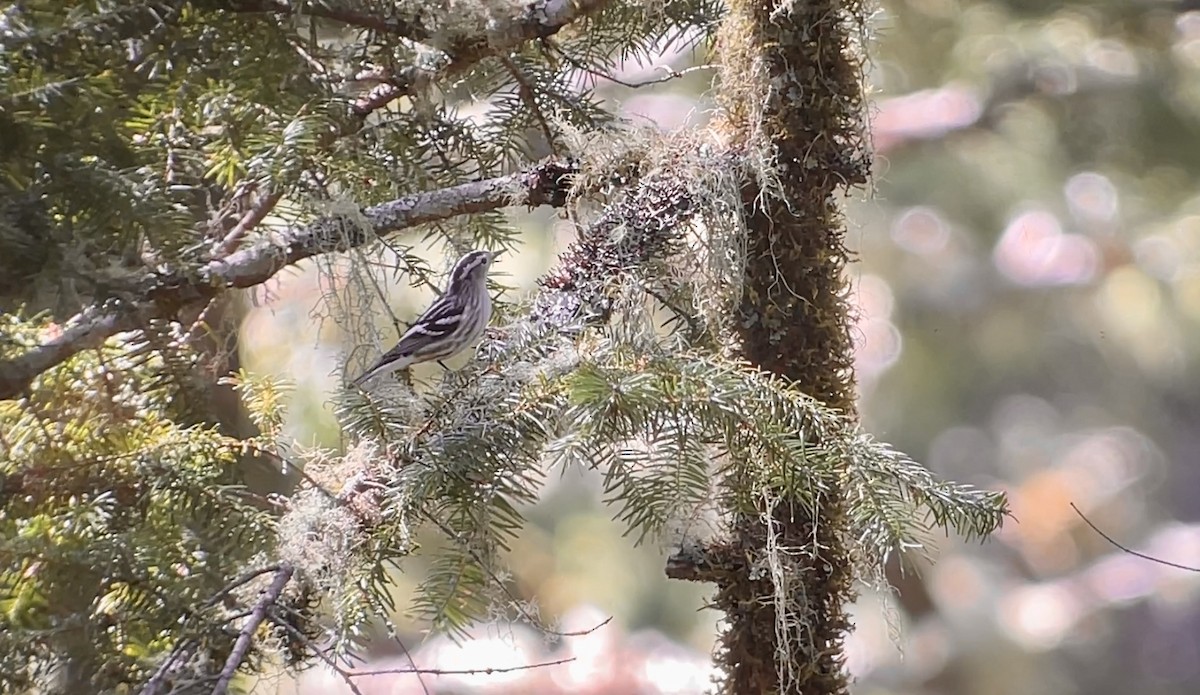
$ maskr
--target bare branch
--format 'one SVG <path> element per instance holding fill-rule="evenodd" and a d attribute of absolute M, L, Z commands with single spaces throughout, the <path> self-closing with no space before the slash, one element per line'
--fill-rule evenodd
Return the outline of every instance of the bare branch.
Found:
<path fill-rule="evenodd" d="M 561 659 L 517 666 L 507 667 L 491 667 L 472 669 L 429 669 L 412 667 L 408 668 L 384 669 L 364 671 L 358 671 L 347 674 L 352 678 L 367 676 L 391 674 L 457 675 L 485 675 L 530 670 L 565 664 L 574 661 L 577 657 L 570 657 Z"/>
<path fill-rule="evenodd" d="M 139 692 L 139 695 L 158 695 L 166 684 L 167 679 L 176 673 L 177 667 L 181 667 L 194 656 L 194 652 L 199 648 L 200 643 L 193 639 L 182 639 L 177 641 L 168 655 L 156 669 L 150 678 Z M 234 591 L 261 575 L 282 570 L 281 565 L 269 565 L 267 566 L 246 572 L 234 579 L 204 603 L 201 608 L 209 608 L 217 604 Z M 226 622 L 253 615 L 253 609 L 225 617 Z M 181 630 L 185 629 L 196 616 L 197 612 L 190 612 L 184 620 Z"/>
<path fill-rule="evenodd" d="M 565 205 L 570 176 L 576 172 L 574 165 L 548 162 L 521 173 L 420 193 L 366 208 L 361 211 L 369 231 L 363 229 L 357 220 L 344 216 L 321 218 L 302 228 L 284 234 L 281 242 L 261 243 L 209 263 L 200 274 L 212 284 L 228 287 L 244 288 L 264 283 L 284 267 L 314 256 L 361 246 L 376 237 L 427 223 L 463 215 L 483 213 L 514 205 L 561 207 Z"/>
<path fill-rule="evenodd" d="M 71 325 L 54 338 L 14 359 L 0 361 L 0 400 L 13 398 L 26 388 L 35 376 L 60 363 L 82 351 L 98 347 L 109 337 L 118 333 L 134 329 L 154 317 L 153 312 L 147 312 L 140 308 L 119 312 L 92 307 L 72 318 Z"/>
<path fill-rule="evenodd" d="M 269 610 L 278 600 L 284 589 L 294 574 L 294 569 L 290 567 L 282 567 L 276 573 L 271 585 L 263 592 L 246 623 L 240 632 L 232 650 L 219 675 L 217 682 L 212 691 L 212 695 L 226 695 L 232 678 L 245 659 L 253 641 L 254 634 L 265 619 Z"/>
<path fill-rule="evenodd" d="M 176 664 L 181 663 L 189 657 L 191 652 L 198 644 L 192 640 L 182 640 L 177 642 L 169 654 L 155 671 L 138 695 L 157 695 L 165 683 L 165 679 L 171 674 Z"/>
<path fill-rule="evenodd" d="M 84 350 L 97 347 L 114 334 L 139 328 L 152 319 L 174 317 L 181 309 L 198 308 L 227 288 L 247 288 L 266 282 L 284 268 L 314 256 L 359 247 L 381 235 L 456 216 L 493 211 L 512 205 L 564 207 L 573 174 L 578 172 L 572 163 L 545 162 L 525 172 L 412 195 L 361 210 L 361 221 L 347 216 L 321 217 L 308 225 L 283 232 L 277 240 L 265 240 L 208 263 L 192 275 L 172 273 L 155 274 L 139 284 L 131 301 L 113 301 L 89 308 L 72 318 L 61 335 L 14 358 L 0 360 L 0 400 L 18 397 L 35 377 Z"/>
<path fill-rule="evenodd" d="M 282 197 L 280 193 L 274 192 L 265 196 L 254 204 L 249 209 L 212 252 L 213 258 L 224 258 L 234 251 L 240 246 L 246 235 L 270 213 L 278 203 Z"/>
<path fill-rule="evenodd" d="M 1132 549 L 1118 542 L 1096 526 L 1088 517 L 1084 515 L 1078 507 L 1072 502 L 1070 506 L 1088 526 L 1110 544 L 1127 554 L 1165 566 L 1192 572 L 1200 573 L 1200 567 L 1195 567 L 1172 562 L 1155 557 Z"/>
<path fill-rule="evenodd" d="M 353 695 L 364 695 L 358 687 L 352 680 L 353 674 L 339 664 L 334 656 L 330 656 L 327 650 L 318 646 L 306 635 L 279 616 L 275 616 L 276 624 L 280 625 L 295 639 L 303 645 L 305 649 L 322 661 L 335 673 L 339 675 Z"/>
<path fill-rule="evenodd" d="M 392 79 L 375 86 L 368 92 L 354 102 L 352 109 L 357 116 L 364 117 L 388 104 L 405 94 L 405 89 L 395 84 Z"/>
<path fill-rule="evenodd" d="M 687 581 L 720 583 L 744 568 L 746 564 L 745 559 L 739 557 L 728 548 L 711 546 L 705 547 L 697 543 L 689 543 L 682 546 L 669 556 L 666 562 L 665 573 L 668 578 Z"/>
<path fill-rule="evenodd" d="M 485 57 L 499 54 L 527 41 L 547 38 L 556 34 L 564 27 L 601 9 L 610 0 L 539 0 L 526 4 L 519 15 L 491 23 L 486 36 L 458 35 L 450 37 L 438 47 L 446 51 L 452 58 L 452 63 L 446 70 L 447 75 L 459 72 Z"/>
<path fill-rule="evenodd" d="M 557 44 L 549 43 L 548 47 L 553 50 L 555 55 L 565 60 L 573 67 L 583 73 L 601 79 L 632 89 L 658 84 L 681 78 L 691 73 L 703 70 L 715 70 L 718 66 L 714 64 L 705 64 L 693 66 L 681 70 L 677 70 L 668 65 L 657 65 L 654 69 L 664 71 L 665 76 L 638 82 L 629 82 L 616 77 L 602 70 L 596 69 L 577 59 Z"/>

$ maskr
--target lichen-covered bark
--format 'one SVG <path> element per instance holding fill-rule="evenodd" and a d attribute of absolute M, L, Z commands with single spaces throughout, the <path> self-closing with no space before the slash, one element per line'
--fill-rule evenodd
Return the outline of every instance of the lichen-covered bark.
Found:
<path fill-rule="evenodd" d="M 734 0 L 718 43 L 724 71 L 722 130 L 730 143 L 745 143 L 749 153 L 772 153 L 778 178 L 762 177 L 745 191 L 748 243 L 743 298 L 731 330 L 743 357 L 762 368 L 794 380 L 805 392 L 846 413 L 854 412 L 850 305 L 843 271 L 847 261 L 837 195 L 844 187 L 865 184 L 870 163 L 864 142 L 863 101 L 858 34 L 862 15 L 857 3 L 826 0 L 786 3 Z M 844 670 L 843 641 L 849 626 L 845 609 L 854 596 L 849 552 L 844 543 L 844 504 L 835 490 L 811 510 L 767 494 L 759 508 L 734 510 L 734 538 L 718 555 L 741 556 L 717 581 L 716 607 L 724 611 L 728 621 L 716 656 L 724 670 L 725 693 L 798 693 L 824 695 L 848 692 L 848 677 Z M 761 568 L 771 555 L 783 563 L 785 595 L 776 593 L 781 584 Z M 780 551 L 768 550 L 768 534 Z"/>

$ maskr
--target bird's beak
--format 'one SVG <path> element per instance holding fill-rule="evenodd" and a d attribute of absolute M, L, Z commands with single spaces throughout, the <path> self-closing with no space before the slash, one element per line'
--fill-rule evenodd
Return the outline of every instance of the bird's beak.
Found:
<path fill-rule="evenodd" d="M 501 249 L 496 251 L 492 252 L 492 260 L 494 260 L 500 256 L 505 252 L 505 249 Z"/>

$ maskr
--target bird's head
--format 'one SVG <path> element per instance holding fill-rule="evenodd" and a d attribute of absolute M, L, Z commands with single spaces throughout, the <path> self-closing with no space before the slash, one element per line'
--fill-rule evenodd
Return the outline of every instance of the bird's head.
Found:
<path fill-rule="evenodd" d="M 471 282 L 477 282 L 482 284 L 485 280 L 491 264 L 500 252 L 494 252 L 483 250 L 474 250 L 462 256 L 451 271 L 450 282 L 451 286 L 460 286 L 464 283 Z"/>

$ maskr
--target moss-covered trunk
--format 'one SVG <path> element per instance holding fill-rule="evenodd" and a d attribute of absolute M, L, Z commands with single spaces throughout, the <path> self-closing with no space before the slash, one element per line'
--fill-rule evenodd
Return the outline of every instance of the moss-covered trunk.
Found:
<path fill-rule="evenodd" d="M 853 414 L 855 390 L 847 281 L 843 272 L 848 260 L 837 195 L 847 187 L 865 183 L 870 168 L 865 145 L 859 35 L 863 15 L 857 3 L 819 0 L 790 4 L 735 0 L 719 41 L 725 76 L 740 76 L 723 84 L 723 130 L 730 141 L 773 156 L 778 179 L 764 178 L 745 192 L 748 239 L 743 298 L 732 328 L 742 356 L 757 366 L 795 381 L 802 390 L 833 407 Z M 728 625 L 722 635 L 717 658 L 725 673 L 724 692 L 741 695 L 773 692 L 824 695 L 847 692 L 849 679 L 844 669 L 843 640 L 849 628 L 846 606 L 854 597 L 849 549 L 845 545 L 844 503 L 836 490 L 822 496 L 815 510 L 767 496 L 755 511 L 735 510 L 733 547 L 745 558 L 740 571 L 725 574 L 718 584 L 715 606 L 725 612 Z"/>

